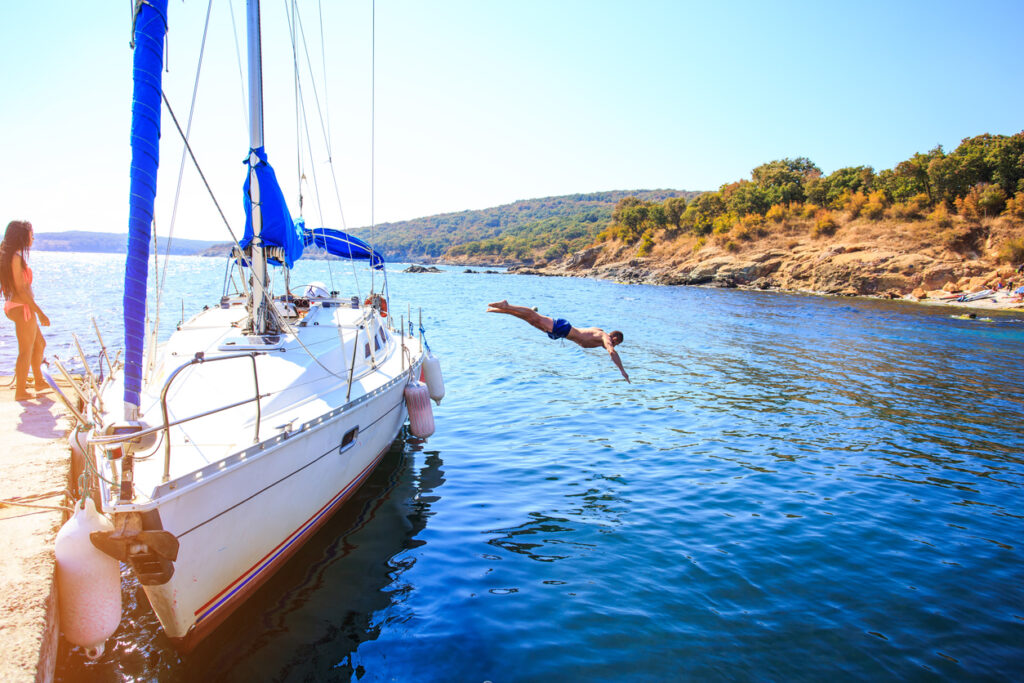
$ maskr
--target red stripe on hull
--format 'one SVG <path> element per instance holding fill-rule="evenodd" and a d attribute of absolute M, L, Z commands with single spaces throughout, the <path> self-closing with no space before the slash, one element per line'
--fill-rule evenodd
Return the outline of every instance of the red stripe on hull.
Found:
<path fill-rule="evenodd" d="M 301 535 L 306 537 L 300 542 L 294 543 L 251 578 L 247 585 L 229 598 L 213 612 L 194 625 L 184 637 L 170 639 L 175 648 L 182 653 L 189 653 L 239 607 L 287 562 L 305 543 L 312 535 L 316 533 L 360 487 L 391 447 L 389 443 L 388 448 L 383 449 L 368 467 L 347 488 L 351 488 L 345 495 L 333 503 L 335 509 L 328 514 L 322 514 L 323 507 L 297 528 L 301 529 L 320 514 L 321 517 Z M 196 612 L 204 610 L 246 577 L 257 567 L 289 541 L 296 532 L 293 532 L 251 568 L 221 591 Z"/>

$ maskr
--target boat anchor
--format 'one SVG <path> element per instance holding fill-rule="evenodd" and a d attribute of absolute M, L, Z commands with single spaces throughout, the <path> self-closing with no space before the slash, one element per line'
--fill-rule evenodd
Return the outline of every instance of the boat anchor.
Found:
<path fill-rule="evenodd" d="M 170 580 L 174 572 L 173 562 L 178 558 L 179 541 L 173 534 L 160 528 L 159 519 L 155 519 L 155 524 L 147 523 L 149 515 L 136 512 L 117 514 L 115 520 L 115 529 L 111 531 L 98 531 L 90 533 L 90 539 L 93 545 L 106 554 L 118 560 L 129 563 L 143 585 L 161 585 Z"/>

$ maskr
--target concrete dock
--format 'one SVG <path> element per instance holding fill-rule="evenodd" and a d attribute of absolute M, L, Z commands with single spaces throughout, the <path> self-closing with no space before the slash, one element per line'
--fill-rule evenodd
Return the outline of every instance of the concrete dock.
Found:
<path fill-rule="evenodd" d="M 59 632 L 55 578 L 54 539 L 65 518 L 62 506 L 72 505 L 63 495 L 69 484 L 70 454 L 64 438 L 72 425 L 51 391 L 39 392 L 33 400 L 16 403 L 10 377 L 0 377 L 0 533 L 0 649 L 0 681 L 50 681 L 54 678 Z"/>

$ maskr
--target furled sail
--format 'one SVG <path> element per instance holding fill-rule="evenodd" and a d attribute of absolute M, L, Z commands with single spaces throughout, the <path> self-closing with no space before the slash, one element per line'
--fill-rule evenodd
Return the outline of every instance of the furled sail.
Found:
<path fill-rule="evenodd" d="M 124 292 L 125 364 L 124 396 L 126 419 L 134 419 L 139 406 L 142 380 L 142 360 L 145 326 L 148 261 L 159 158 L 160 123 L 164 37 L 167 29 L 167 0 L 148 0 L 138 3 L 134 24 L 132 131 L 131 135 L 130 200 L 128 235 L 128 254 L 126 263 Z"/>
<path fill-rule="evenodd" d="M 264 247 L 278 247 L 283 251 L 272 250 L 274 254 L 283 254 L 284 264 L 289 268 L 293 267 L 295 261 L 301 258 L 304 246 L 300 229 L 292 219 L 274 171 L 268 162 L 266 151 L 262 146 L 252 150 L 258 159 L 255 169 L 259 190 L 261 216 L 262 220 L 261 239 Z M 250 198 L 250 176 L 247 172 L 244 184 L 244 200 L 246 215 L 245 233 L 239 244 L 243 249 L 251 244 L 254 236 L 252 222 L 252 208 Z M 280 265 L 279 259 L 268 256 L 268 261 Z"/>
<path fill-rule="evenodd" d="M 310 229 L 303 226 L 301 231 L 302 238 L 305 246 L 314 245 L 327 251 L 331 254 L 344 258 L 358 260 L 369 260 L 371 266 L 375 269 L 380 270 L 384 269 L 384 260 L 381 254 L 373 249 L 364 241 L 339 230 L 324 228 Z"/>

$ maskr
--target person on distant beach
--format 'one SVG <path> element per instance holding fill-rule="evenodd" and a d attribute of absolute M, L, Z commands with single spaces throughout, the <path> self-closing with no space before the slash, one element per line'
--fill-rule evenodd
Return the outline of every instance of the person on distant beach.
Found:
<path fill-rule="evenodd" d="M 15 400 L 21 401 L 33 398 L 27 388 L 28 372 L 31 365 L 37 391 L 45 390 L 47 386 L 41 372 L 45 343 L 38 325 L 49 326 L 50 321 L 35 302 L 31 287 L 32 272 L 27 263 L 27 257 L 34 238 L 32 224 L 26 221 L 12 221 L 8 225 L 0 247 L 0 291 L 5 299 L 4 311 L 7 317 L 15 323 L 18 346 L 18 355 L 15 368 L 16 386 Z"/>
<path fill-rule="evenodd" d="M 487 312 L 494 312 L 508 314 L 521 319 L 547 334 L 553 340 L 566 338 L 585 348 L 595 348 L 602 347 L 608 351 L 611 359 L 627 382 L 631 382 L 614 347 L 623 342 L 624 337 L 622 332 L 616 330 L 608 333 L 598 327 L 576 328 L 563 318 L 554 319 L 540 314 L 533 309 L 522 306 L 510 305 L 506 300 L 488 304 Z"/>

